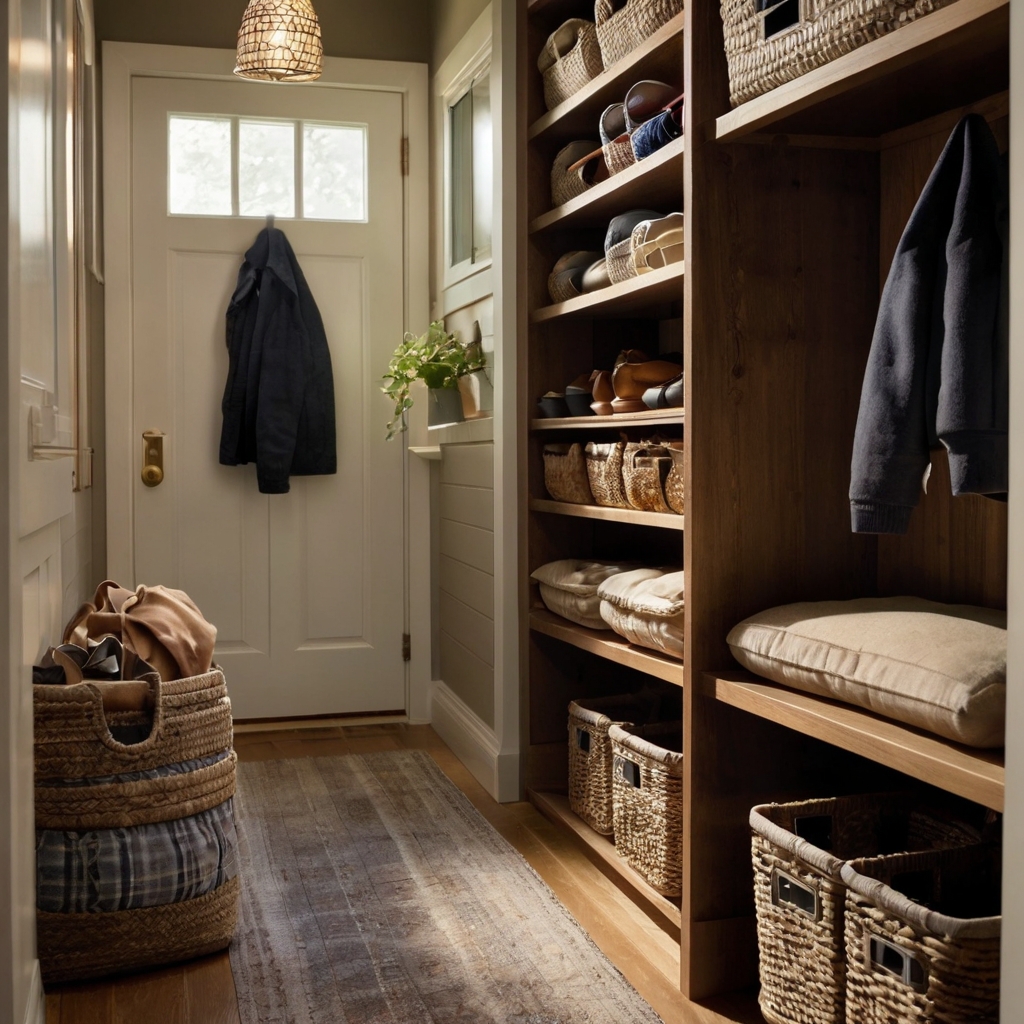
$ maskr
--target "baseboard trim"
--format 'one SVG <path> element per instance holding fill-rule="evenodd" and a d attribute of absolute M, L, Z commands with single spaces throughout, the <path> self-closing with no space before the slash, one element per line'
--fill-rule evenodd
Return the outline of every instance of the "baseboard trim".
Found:
<path fill-rule="evenodd" d="M 495 799 L 502 803 L 519 799 L 519 754 L 502 753 L 500 742 L 492 729 L 459 697 L 443 681 L 435 680 L 431 687 L 431 725 L 474 776 Z"/>
<path fill-rule="evenodd" d="M 40 960 L 34 959 L 25 1016 L 25 1024 L 46 1024 L 45 994 L 42 982 Z"/>
<path fill-rule="evenodd" d="M 404 724 L 409 722 L 408 716 L 402 713 L 383 715 L 356 715 L 250 720 L 237 720 L 232 724 L 235 734 L 305 730 L 373 725 Z"/>

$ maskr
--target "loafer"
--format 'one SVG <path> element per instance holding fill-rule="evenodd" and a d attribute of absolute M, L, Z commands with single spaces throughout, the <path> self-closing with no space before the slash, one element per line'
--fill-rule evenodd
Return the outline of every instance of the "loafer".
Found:
<path fill-rule="evenodd" d="M 634 268 L 638 275 L 682 261 L 684 257 L 684 214 L 677 212 L 661 218 L 639 223 L 635 227 L 631 239 L 631 246 Z"/>
<path fill-rule="evenodd" d="M 650 388 L 663 385 L 681 372 L 678 364 L 665 360 L 649 360 L 642 362 L 625 362 L 617 366 L 612 376 L 614 395 L 613 408 L 616 413 L 642 411 L 648 407 L 644 401 L 644 394 Z"/>
<path fill-rule="evenodd" d="M 682 372 L 670 380 L 660 385 L 651 387 L 644 391 L 642 401 L 647 408 L 654 409 L 681 408 L 684 403 L 683 381 L 684 377 Z"/>
<path fill-rule="evenodd" d="M 612 374 L 608 371 L 596 371 L 593 384 L 591 409 L 595 415 L 611 415 L 613 411 L 612 404 L 615 394 L 612 382 Z"/>

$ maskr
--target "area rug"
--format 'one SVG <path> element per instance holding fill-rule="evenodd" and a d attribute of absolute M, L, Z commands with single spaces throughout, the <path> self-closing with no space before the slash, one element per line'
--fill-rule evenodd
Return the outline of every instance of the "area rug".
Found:
<path fill-rule="evenodd" d="M 241 858 L 241 903 L 238 930 L 230 952 L 242 1024 L 658 1024 L 659 1018 L 586 935 L 519 853 L 483 817 L 423 751 L 395 751 L 376 754 L 240 763 L 236 807 Z"/>

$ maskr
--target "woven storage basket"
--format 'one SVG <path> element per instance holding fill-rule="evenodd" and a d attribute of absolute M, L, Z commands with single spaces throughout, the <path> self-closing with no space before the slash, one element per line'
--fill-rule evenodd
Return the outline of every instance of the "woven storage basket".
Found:
<path fill-rule="evenodd" d="M 117 832 L 117 846 L 127 845 L 131 830 L 219 812 L 230 824 L 236 760 L 232 747 L 231 707 L 222 673 L 217 668 L 203 675 L 167 682 L 150 675 L 152 710 L 105 714 L 100 689 L 88 682 L 72 685 L 34 685 L 35 727 L 35 798 L 38 839 L 61 834 L 74 845 L 83 840 L 87 849 L 99 849 L 109 832 Z M 37 912 L 39 953 L 45 982 L 95 977 L 174 962 L 226 948 L 234 932 L 239 882 L 223 865 L 200 881 L 209 891 L 173 902 L 122 910 L 53 912 L 51 908 Z M 88 893 L 125 884 L 116 864 L 97 859 Z M 54 878 L 40 862 L 40 884 L 85 901 L 94 898 L 77 890 L 78 881 Z M 122 899 L 146 889 L 146 865 L 139 865 L 140 875 L 124 888 Z"/>
<path fill-rule="evenodd" d="M 538 67 L 542 74 L 545 103 L 549 111 L 576 93 L 603 70 L 600 50 L 595 24 L 582 19 L 569 19 L 549 37 L 538 58 Z M 561 34 L 575 34 L 575 42 L 569 49 L 559 52 L 558 38 Z"/>
<path fill-rule="evenodd" d="M 586 141 L 574 141 L 561 149 L 556 156 L 551 169 L 551 197 L 552 207 L 558 207 L 585 193 L 592 185 L 585 179 L 585 166 L 570 172 L 569 168 L 595 150 L 594 143 Z"/>
<path fill-rule="evenodd" d="M 553 500 L 576 504 L 595 504 L 588 478 L 588 470 L 582 447 L 579 443 L 545 445 L 543 450 L 545 487 Z"/>
<path fill-rule="evenodd" d="M 626 0 L 617 10 L 613 0 L 596 0 L 595 7 L 596 30 L 604 67 L 610 67 L 640 45 L 664 24 L 683 10 L 683 0 Z"/>
<path fill-rule="evenodd" d="M 609 732 L 613 754 L 613 816 L 616 851 L 659 892 L 667 896 L 680 896 L 682 889 L 682 782 L 683 762 L 681 721 L 647 726 L 640 735 L 627 726 L 611 725 Z"/>
<path fill-rule="evenodd" d="M 601 835 L 611 835 L 614 830 L 612 784 L 613 756 L 609 730 L 613 724 L 624 723 L 644 725 L 656 717 L 660 702 L 654 695 L 641 693 L 573 701 L 569 706 L 568 731 L 569 764 L 568 769 L 569 799 L 571 810 Z"/>
<path fill-rule="evenodd" d="M 665 480 L 664 493 L 666 501 L 671 510 L 679 515 L 683 515 L 685 510 L 684 465 L 684 450 L 679 448 L 669 445 L 669 451 L 672 462 L 672 466 Z"/>
<path fill-rule="evenodd" d="M 765 11 L 758 11 L 758 0 L 720 0 L 729 77 L 731 103 L 735 106 L 823 65 L 834 59 L 950 3 L 955 0 L 817 0 L 813 3 L 788 0 L 774 4 Z"/>
<path fill-rule="evenodd" d="M 841 873 L 846 886 L 847 1020 L 865 1024 L 934 1024 L 998 1024 L 1001 919 L 999 911 L 1000 852 L 998 846 L 986 845 L 939 851 L 894 855 L 845 863 Z"/>
<path fill-rule="evenodd" d="M 625 495 L 631 507 L 641 511 L 668 513 L 673 511 L 666 501 L 665 484 L 672 465 L 672 458 L 666 446 L 642 442 L 627 444 L 624 451 L 622 472 Z"/>
<path fill-rule="evenodd" d="M 632 255 L 632 238 L 627 238 L 607 248 L 606 255 L 608 273 L 612 283 L 620 283 L 637 276 L 637 272 Z"/>
<path fill-rule="evenodd" d="M 621 120 L 623 104 L 619 103 L 610 105 L 602 114 L 599 123 L 599 131 L 605 162 L 611 176 L 636 163 L 636 158 L 628 132 L 624 126 L 621 132 L 613 134 L 608 127 L 608 119 L 617 115 Z"/>
<path fill-rule="evenodd" d="M 845 1024 L 846 962 L 844 952 L 844 922 L 846 888 L 840 878 L 844 860 L 894 849 L 930 849 L 978 842 L 974 831 L 916 810 L 913 795 L 899 793 L 856 796 L 757 806 L 751 811 L 754 887 L 760 959 L 760 1007 L 769 1024 Z M 870 1018 L 851 1018 L 866 1024 Z"/>
<path fill-rule="evenodd" d="M 599 505 L 620 508 L 630 508 L 625 492 L 622 475 L 625 441 L 606 443 L 591 442 L 587 444 L 585 453 L 586 469 L 594 502 Z"/>

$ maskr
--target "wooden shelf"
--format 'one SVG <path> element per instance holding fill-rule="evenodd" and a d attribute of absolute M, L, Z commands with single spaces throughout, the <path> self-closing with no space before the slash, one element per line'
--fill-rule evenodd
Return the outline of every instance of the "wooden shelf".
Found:
<path fill-rule="evenodd" d="M 677 929 L 681 927 L 681 911 L 679 905 L 658 892 L 617 854 L 612 839 L 598 833 L 572 812 L 567 797 L 561 794 L 529 790 L 528 795 L 531 802 L 546 817 L 555 824 L 569 831 L 582 842 L 591 858 L 601 865 L 608 867 L 655 911 Z"/>
<path fill-rule="evenodd" d="M 1008 88 L 1009 0 L 955 0 L 957 1 L 747 102 L 717 119 L 713 133 L 719 141 L 731 141 L 756 132 L 873 138 L 951 109 L 961 107 Z"/>
<path fill-rule="evenodd" d="M 624 427 L 665 425 L 682 426 L 684 421 L 684 411 L 681 407 L 663 410 L 656 410 L 600 416 L 536 418 L 531 421 L 531 431 L 594 429 L 620 429 Z"/>
<path fill-rule="evenodd" d="M 682 207 L 684 139 L 680 137 L 648 157 L 589 189 L 570 201 L 534 219 L 529 226 L 529 233 L 534 234 L 553 229 L 561 230 L 580 227 L 604 225 L 614 216 L 624 210 L 641 206 L 669 213 Z"/>
<path fill-rule="evenodd" d="M 549 138 L 555 140 L 566 140 L 580 138 L 598 138 L 598 119 L 607 104 L 623 100 L 628 89 L 640 79 L 662 80 L 682 88 L 683 35 L 685 13 L 680 13 L 660 28 L 641 45 L 590 82 L 571 97 L 536 120 L 528 129 L 528 139 Z"/>
<path fill-rule="evenodd" d="M 658 513 L 591 505 L 575 504 L 535 498 L 530 500 L 529 505 L 531 511 L 631 524 L 684 531 L 684 517 L 673 513 Z"/>
<path fill-rule="evenodd" d="M 716 699 L 895 769 L 922 781 L 999 811 L 1003 810 L 1005 773 L 1003 751 L 990 751 L 968 748 L 876 715 L 862 709 L 790 689 L 745 672 L 727 672 L 707 676 L 714 681 Z"/>
<path fill-rule="evenodd" d="M 682 300 L 682 284 L 685 262 L 678 262 L 642 275 L 563 302 L 535 309 L 531 315 L 531 322 L 539 323 L 561 318 L 601 315 L 607 317 L 625 316 L 660 305 Z"/>
<path fill-rule="evenodd" d="M 591 630 L 573 623 L 544 609 L 535 608 L 530 610 L 529 623 L 531 630 L 560 640 L 631 669 L 637 670 L 681 687 L 683 683 L 684 671 L 683 661 L 629 644 L 612 632 Z"/>

